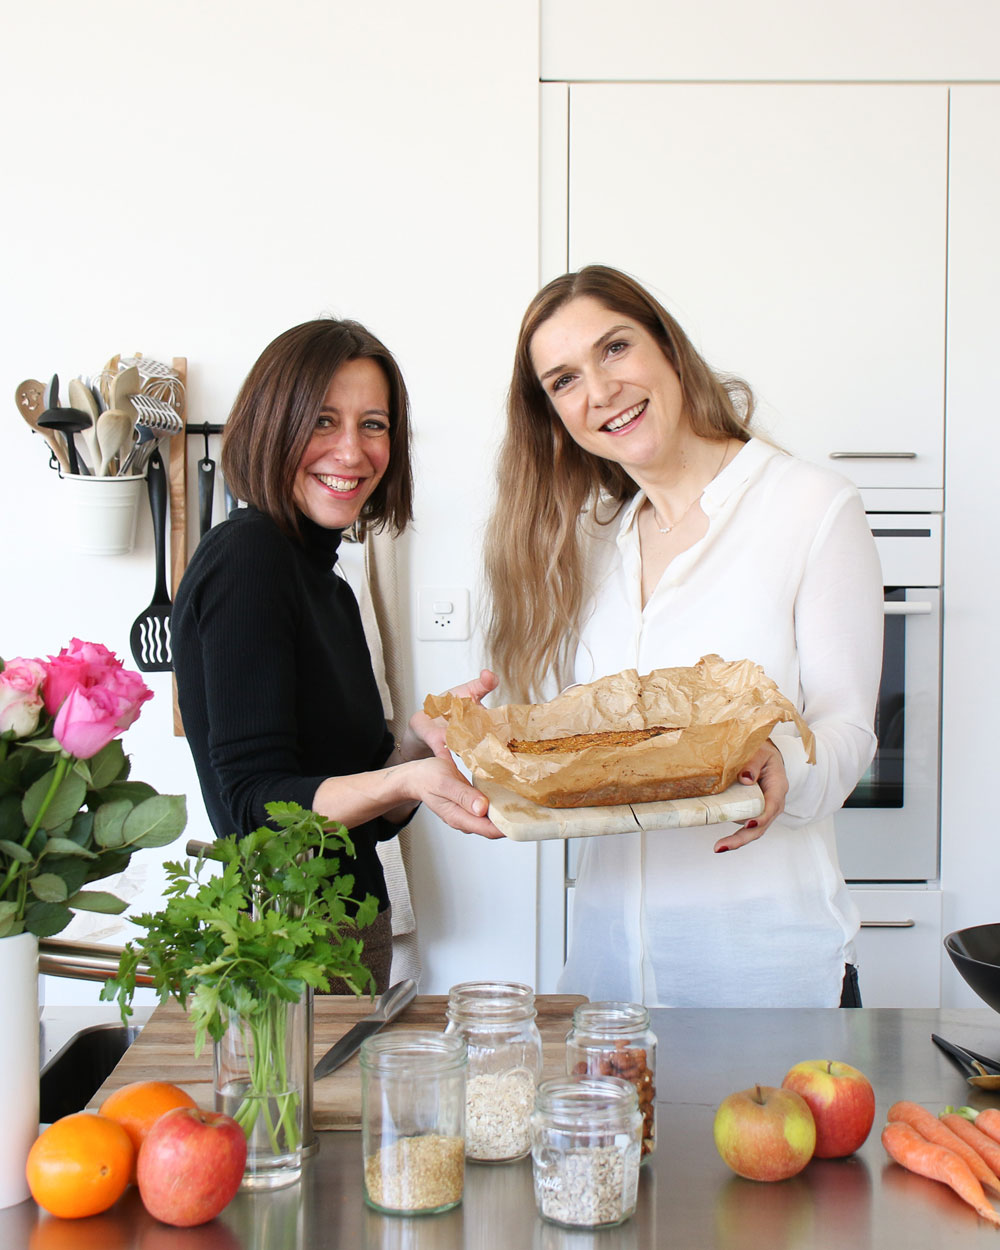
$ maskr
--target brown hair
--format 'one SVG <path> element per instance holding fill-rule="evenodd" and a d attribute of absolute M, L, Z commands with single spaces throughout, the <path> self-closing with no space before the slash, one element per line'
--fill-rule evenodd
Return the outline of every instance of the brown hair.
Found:
<path fill-rule="evenodd" d="M 361 358 L 373 359 L 385 375 L 389 390 L 390 458 L 386 472 L 362 509 L 358 530 L 388 528 L 399 534 L 412 518 L 412 473 L 410 459 L 409 402 L 405 384 L 394 357 L 376 337 L 356 321 L 325 318 L 300 324 L 282 333 L 265 348 L 243 382 L 223 433 L 222 471 L 234 495 L 269 515 L 287 535 L 299 537 L 299 515 L 292 497 L 296 472 L 310 440 L 331 378 L 344 363 Z"/>
<path fill-rule="evenodd" d="M 685 412 L 693 433 L 706 440 L 750 439 L 749 425 L 754 407 L 751 389 L 740 379 L 717 375 L 697 352 L 676 320 L 632 277 L 611 267 L 592 265 L 552 280 L 532 299 L 521 324 L 507 406 L 507 428 L 498 459 L 496 500 L 485 538 L 485 567 L 491 602 L 485 635 L 491 660 L 503 679 L 507 696 L 524 701 L 542 694 L 545 679 L 554 674 L 558 687 L 569 681 L 585 590 L 581 514 L 588 510 L 594 523 L 609 522 L 639 487 L 621 466 L 582 449 L 567 432 L 537 377 L 530 353 L 532 340 L 539 327 L 572 299 L 590 297 L 641 325 L 656 341 L 679 378 Z"/>

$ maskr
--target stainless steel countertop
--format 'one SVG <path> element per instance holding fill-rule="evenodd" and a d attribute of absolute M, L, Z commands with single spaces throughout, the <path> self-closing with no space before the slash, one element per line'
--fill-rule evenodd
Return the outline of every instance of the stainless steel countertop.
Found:
<path fill-rule="evenodd" d="M 320 1133 L 320 1152 L 306 1163 L 301 1183 L 269 1195 L 239 1195 L 218 1220 L 197 1229 L 168 1232 L 145 1217 L 133 1193 L 106 1216 L 108 1248 L 158 1246 L 153 1234 L 169 1234 L 171 1250 L 567 1250 L 898 1250 L 958 1250 L 982 1244 L 997 1248 L 999 1234 L 943 1186 L 907 1174 L 887 1159 L 878 1137 L 888 1106 L 907 1096 L 936 1111 L 946 1104 L 1000 1105 L 1000 1095 L 974 1089 L 929 1039 L 932 1031 L 986 1054 L 1000 1055 L 1000 1016 L 988 1010 L 871 1009 L 853 1010 L 654 1010 L 658 1038 L 657 1091 L 658 1148 L 652 1164 L 643 1168 L 637 1214 L 621 1227 L 601 1233 L 574 1232 L 543 1223 L 536 1213 L 529 1160 L 513 1165 L 468 1164 L 463 1205 L 445 1215 L 411 1218 L 384 1217 L 364 1207 L 359 1133 Z M 717 1155 L 711 1135 L 715 1108 L 725 1095 L 758 1082 L 777 1085 L 791 1064 L 807 1058 L 840 1058 L 866 1071 L 877 1090 L 876 1123 L 859 1154 L 844 1161 L 813 1161 L 800 1176 L 778 1184 L 758 1184 L 733 1176 Z M 40 1216 L 30 1202 L 0 1213 L 0 1246 L 14 1250 L 43 1243 L 34 1227 Z M 91 1245 L 80 1222 L 79 1246 Z M 75 1238 L 58 1244 L 73 1250 Z"/>

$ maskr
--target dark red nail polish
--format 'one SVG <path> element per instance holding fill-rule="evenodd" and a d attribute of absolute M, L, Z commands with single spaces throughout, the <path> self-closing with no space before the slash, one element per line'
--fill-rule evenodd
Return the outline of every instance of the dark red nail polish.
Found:
<path fill-rule="evenodd" d="M 722 853 L 728 851 L 730 848 L 726 846 L 721 847 L 717 848 L 716 853 Z"/>
<path fill-rule="evenodd" d="M 744 827 L 748 829 L 757 828 L 759 823 L 754 819 L 752 819 L 747 821 Z"/>
<path fill-rule="evenodd" d="M 749 771 L 745 771 L 740 774 L 741 778 L 746 780 L 753 781 L 752 775 Z"/>

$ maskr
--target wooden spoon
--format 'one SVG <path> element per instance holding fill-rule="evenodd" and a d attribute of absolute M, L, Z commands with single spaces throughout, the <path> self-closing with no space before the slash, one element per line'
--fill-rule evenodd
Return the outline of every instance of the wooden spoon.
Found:
<path fill-rule="evenodd" d="M 98 417 L 97 428 L 97 441 L 100 451 L 100 464 L 96 471 L 98 477 L 107 475 L 110 462 L 132 439 L 135 421 L 133 413 L 110 407 Z"/>
<path fill-rule="evenodd" d="M 100 412 L 97 402 L 90 388 L 78 378 L 72 378 L 69 383 L 69 397 L 73 408 L 85 412 L 90 418 L 91 426 L 82 432 L 92 470 L 96 475 L 101 458 L 101 453 L 97 438 L 97 423 Z"/>
<path fill-rule="evenodd" d="M 69 472 L 69 461 L 64 448 L 54 434 L 38 426 L 37 421 L 45 411 L 45 385 L 36 380 L 30 379 L 20 382 L 15 391 L 15 400 L 19 413 L 34 431 L 43 435 L 64 472 Z"/>

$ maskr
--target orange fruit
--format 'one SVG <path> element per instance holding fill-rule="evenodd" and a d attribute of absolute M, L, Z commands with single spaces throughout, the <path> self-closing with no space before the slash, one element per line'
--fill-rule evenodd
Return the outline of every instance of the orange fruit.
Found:
<path fill-rule="evenodd" d="M 134 1165 L 136 1152 L 128 1133 L 115 1121 L 94 1113 L 80 1112 L 62 1118 L 43 1131 L 31 1147 L 26 1164 L 26 1176 L 32 1196 L 39 1205 L 52 1214 L 65 1218 L 79 1218 L 102 1213 L 115 1203 L 127 1187 Z"/>
<path fill-rule="evenodd" d="M 116 1121 L 127 1131 L 134 1145 L 136 1156 L 151 1127 L 167 1111 L 179 1107 L 195 1108 L 197 1104 L 182 1088 L 164 1081 L 148 1080 L 129 1083 L 116 1089 L 104 1100 L 99 1109 L 100 1114 Z M 135 1181 L 135 1167 L 130 1180 Z"/>

